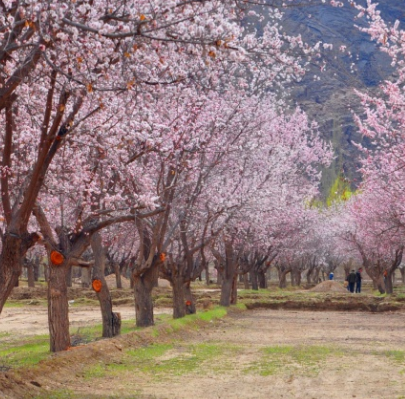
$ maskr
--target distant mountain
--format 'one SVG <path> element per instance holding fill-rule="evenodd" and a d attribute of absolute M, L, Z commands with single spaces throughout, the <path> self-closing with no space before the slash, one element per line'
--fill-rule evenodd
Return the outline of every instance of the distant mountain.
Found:
<path fill-rule="evenodd" d="M 347 5 L 339 9 L 325 4 L 305 7 L 292 7 L 286 10 L 283 22 L 284 31 L 291 36 L 301 34 L 303 41 L 313 45 L 320 41 L 333 44 L 333 50 L 323 50 L 323 60 L 310 65 L 308 73 L 300 83 L 293 87 L 292 102 L 301 107 L 314 119 L 319 123 L 322 134 L 327 139 L 332 141 L 336 152 L 336 159 L 331 168 L 323 171 L 322 190 L 326 194 L 340 172 L 349 178 L 353 189 L 358 183 L 358 156 L 356 148 L 352 145 L 352 141 L 370 144 L 359 136 L 351 115 L 350 108 L 360 112 L 359 101 L 353 90 L 354 88 L 365 91 L 376 91 L 380 82 L 391 77 L 393 72 L 388 57 L 377 49 L 376 44 L 370 40 L 369 36 L 356 28 L 355 24 L 365 26 L 365 21 L 355 19 L 359 11 Z M 405 26 L 405 7 L 404 0 L 388 0 L 379 5 L 383 18 L 392 23 L 399 19 Z M 324 71 L 319 70 L 325 60 L 326 64 Z M 346 52 L 340 51 L 340 46 L 346 46 Z"/>

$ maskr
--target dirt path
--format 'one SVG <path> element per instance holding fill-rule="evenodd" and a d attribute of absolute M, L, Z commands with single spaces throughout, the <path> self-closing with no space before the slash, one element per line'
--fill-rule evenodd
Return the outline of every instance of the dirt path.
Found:
<path fill-rule="evenodd" d="M 222 398 L 233 399 L 291 398 L 326 399 L 356 398 L 360 399 L 405 398 L 405 338 L 403 332 L 405 328 L 405 314 L 397 313 L 373 314 L 365 313 L 317 312 L 304 312 L 263 310 L 244 313 L 236 317 L 226 319 L 207 331 L 201 332 L 197 339 L 177 343 L 162 354 L 153 358 L 149 369 L 145 357 L 142 362 L 127 360 L 128 371 L 120 372 L 120 378 L 113 378 L 114 373 L 93 380 L 92 393 L 97 385 L 96 393 L 102 395 L 108 386 L 114 386 L 116 394 L 124 398 L 135 392 L 140 394 L 139 398 L 180 399 L 199 397 L 206 399 Z M 87 390 L 74 383 L 74 390 L 85 395 Z"/>
<path fill-rule="evenodd" d="M 405 399 L 405 313 L 325 312 L 270 310 L 244 311 L 210 324 L 207 328 L 191 332 L 185 339 L 170 343 L 167 339 L 159 340 L 152 345 L 145 345 L 135 350 L 125 350 L 107 354 L 107 362 L 93 363 L 84 370 L 70 361 L 69 367 L 53 374 L 51 391 L 59 390 L 57 396 L 42 396 L 74 399 L 187 399 L 191 398 L 214 399 L 339 399 L 346 398 L 369 399 Z M 77 309 L 70 317 L 84 317 L 90 310 Z M 47 380 L 44 376 L 40 383 L 45 387 Z M 60 392 L 68 392 L 68 396 L 63 396 Z"/>
<path fill-rule="evenodd" d="M 25 307 L 5 308 L 0 316 L 0 333 L 8 333 L 15 337 L 16 335 L 21 336 L 49 334 L 47 308 L 42 306 L 29 306 Z M 70 326 L 74 328 L 83 327 L 102 323 L 100 308 L 95 306 L 77 307 L 73 306 L 69 308 L 69 314 Z M 134 306 L 116 306 L 113 310 L 121 313 L 122 320 L 135 320 L 135 311 Z M 172 309 L 157 309 L 155 314 L 161 314 L 163 313 L 172 314 Z"/>

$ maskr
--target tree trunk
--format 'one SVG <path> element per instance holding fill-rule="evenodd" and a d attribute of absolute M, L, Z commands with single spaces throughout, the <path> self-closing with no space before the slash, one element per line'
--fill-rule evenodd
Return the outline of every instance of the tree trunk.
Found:
<path fill-rule="evenodd" d="M 172 286 L 173 296 L 173 317 L 175 319 L 184 317 L 186 314 L 185 293 L 184 286 L 184 280 L 182 276 L 174 276 L 171 282 Z"/>
<path fill-rule="evenodd" d="M 233 280 L 232 289 L 231 293 L 230 302 L 232 305 L 236 305 L 237 303 L 237 275 L 236 275 Z"/>
<path fill-rule="evenodd" d="M 286 288 L 287 286 L 287 278 L 286 278 L 289 271 L 281 271 L 279 275 L 279 288 Z"/>
<path fill-rule="evenodd" d="M 386 294 L 393 294 L 393 275 L 395 272 L 396 271 L 391 272 L 390 270 L 387 274 L 387 275 L 384 280 L 385 284 L 385 290 Z"/>
<path fill-rule="evenodd" d="M 49 263 L 50 266 L 48 270 L 48 317 L 50 337 L 50 351 L 55 352 L 67 350 L 70 346 L 69 323 L 68 312 L 67 283 L 67 277 L 69 266 L 65 261 L 62 265 L 54 265 Z"/>
<path fill-rule="evenodd" d="M 116 285 L 117 289 L 122 289 L 122 281 L 121 277 L 120 266 L 118 262 L 114 262 L 114 271 L 116 279 Z"/>
<path fill-rule="evenodd" d="M 0 258 L 0 314 L 6 301 L 11 293 L 12 290 L 16 285 L 22 270 L 23 256 L 26 255 L 21 253 L 21 238 L 17 238 L 9 234 L 5 234 L 2 244 L 2 248 Z"/>
<path fill-rule="evenodd" d="M 256 270 L 252 270 L 250 273 L 250 277 L 252 286 L 252 290 L 258 290 L 259 288 L 258 281 L 258 277 L 257 272 Z"/>
<path fill-rule="evenodd" d="M 33 288 L 35 287 L 35 278 L 34 267 L 34 263 L 32 262 L 28 262 L 27 265 L 27 271 L 28 287 Z"/>
<path fill-rule="evenodd" d="M 195 314 L 196 312 L 196 306 L 194 297 L 191 290 L 190 283 L 191 282 L 187 282 L 184 286 L 184 290 L 186 302 L 186 313 L 189 314 Z"/>
<path fill-rule="evenodd" d="M 265 289 L 267 288 L 267 284 L 266 273 L 263 271 L 259 271 L 258 274 L 259 286 L 261 289 Z"/>
<path fill-rule="evenodd" d="M 400 269 L 401 277 L 402 284 L 405 284 L 405 269 L 404 267 Z"/>
<path fill-rule="evenodd" d="M 217 272 L 217 283 L 218 285 L 222 285 L 222 284 L 223 279 L 221 274 L 218 270 Z"/>
<path fill-rule="evenodd" d="M 136 327 L 146 327 L 154 325 L 154 317 L 153 308 L 152 291 L 158 279 L 158 268 L 155 266 L 151 266 L 140 276 L 133 275 L 134 287 L 135 306 L 136 320 Z"/>
<path fill-rule="evenodd" d="M 69 267 L 67 271 L 66 278 L 66 283 L 67 287 L 72 287 L 72 277 L 73 267 Z"/>
<path fill-rule="evenodd" d="M 376 284 L 377 290 L 381 293 L 379 294 L 384 294 L 386 292 L 385 289 L 385 284 L 383 276 L 378 276 L 375 281 L 375 286 Z"/>
<path fill-rule="evenodd" d="M 34 280 L 36 283 L 39 279 L 40 271 L 40 261 L 39 257 L 35 257 L 34 264 L 33 263 L 34 269 Z"/>
<path fill-rule="evenodd" d="M 291 272 L 291 282 L 292 286 L 296 286 L 294 287 L 300 286 L 301 282 L 301 274 L 300 270 L 294 269 Z"/>
<path fill-rule="evenodd" d="M 90 266 L 88 267 L 82 267 L 81 270 L 81 282 L 82 288 L 89 288 L 90 286 L 90 280 L 91 270 Z"/>
<path fill-rule="evenodd" d="M 310 285 L 312 284 L 312 277 L 314 269 L 311 267 L 310 267 L 307 272 L 306 274 L 307 284 Z"/>
<path fill-rule="evenodd" d="M 220 302 L 220 306 L 222 306 L 229 307 L 231 303 L 231 296 L 233 288 L 233 280 L 235 280 L 231 277 L 226 279 L 224 278 L 222 282 L 221 289 Z"/>
<path fill-rule="evenodd" d="M 206 284 L 208 287 L 210 284 L 210 279 L 209 266 L 209 262 L 205 262 L 205 266 L 204 268 L 205 272 L 205 276 Z"/>
<path fill-rule="evenodd" d="M 120 326 L 116 326 L 117 318 L 112 311 L 112 303 L 110 293 L 104 276 L 105 268 L 105 253 L 102 244 L 100 233 L 94 233 L 91 238 L 91 245 L 94 255 L 93 280 L 101 280 L 101 288 L 99 292 L 95 292 L 99 301 L 102 317 L 102 324 L 103 326 L 102 337 L 109 338 L 113 337 L 118 332 L 119 334 Z"/>
<path fill-rule="evenodd" d="M 245 273 L 243 276 L 244 285 L 244 289 L 248 290 L 250 287 L 249 281 L 249 277 L 248 273 Z"/>

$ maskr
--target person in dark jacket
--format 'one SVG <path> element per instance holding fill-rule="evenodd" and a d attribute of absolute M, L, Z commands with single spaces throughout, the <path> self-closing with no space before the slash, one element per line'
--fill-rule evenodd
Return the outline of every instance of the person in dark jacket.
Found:
<path fill-rule="evenodd" d="M 347 278 L 349 289 L 350 292 L 353 293 L 354 293 L 355 284 L 356 280 L 356 274 L 355 270 L 352 270 L 350 274 L 349 274 Z"/>
<path fill-rule="evenodd" d="M 361 291 L 361 281 L 362 279 L 361 272 L 364 270 L 361 268 L 357 270 L 356 275 L 356 293 L 358 292 L 360 295 Z"/>
<path fill-rule="evenodd" d="M 362 278 L 361 271 L 362 273 L 362 268 L 359 268 L 357 272 L 356 273 L 356 285 L 355 292 L 357 293 L 361 293 L 361 286 Z"/>

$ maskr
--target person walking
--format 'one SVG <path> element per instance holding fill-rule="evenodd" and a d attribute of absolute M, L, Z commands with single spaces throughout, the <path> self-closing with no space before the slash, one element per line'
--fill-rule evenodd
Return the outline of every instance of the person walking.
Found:
<path fill-rule="evenodd" d="M 350 274 L 348 276 L 348 281 L 349 291 L 352 293 L 354 293 L 355 284 L 356 280 L 356 274 L 355 270 L 352 270 Z"/>
<path fill-rule="evenodd" d="M 362 267 L 361 269 L 360 267 L 356 273 L 356 283 L 355 292 L 357 293 L 361 293 L 361 289 L 362 277 L 361 273 L 362 271 Z"/>

